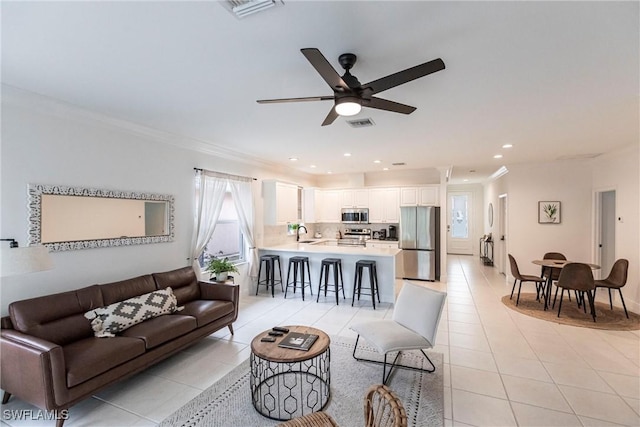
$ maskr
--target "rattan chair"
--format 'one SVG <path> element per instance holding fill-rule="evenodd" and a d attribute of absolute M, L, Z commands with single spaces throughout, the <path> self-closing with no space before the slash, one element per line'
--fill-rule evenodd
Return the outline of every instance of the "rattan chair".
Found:
<path fill-rule="evenodd" d="M 569 291 L 576 291 L 576 294 L 580 293 L 583 305 L 584 303 L 584 294 L 586 293 L 589 303 L 592 317 L 594 322 L 596 321 L 596 315 L 592 291 L 595 291 L 595 284 L 590 266 L 582 263 L 567 263 L 562 269 L 556 286 L 561 289 L 560 301 L 557 316 L 560 317 L 563 296 L 565 289 Z M 557 294 L 554 298 L 554 307 Z M 586 305 L 585 310 L 586 313 Z"/>
<path fill-rule="evenodd" d="M 336 423 L 331 416 L 324 412 L 315 412 L 300 417 L 294 418 L 290 420 L 280 424 L 276 427 L 339 427 L 337 423 Z"/>
<path fill-rule="evenodd" d="M 385 385 L 380 384 L 378 385 L 372 385 L 367 391 L 364 398 L 364 427 L 408 427 L 408 421 L 405 409 L 400 399 Z M 278 427 L 337 427 L 338 425 L 331 416 L 324 412 L 315 412 L 278 424 Z"/>
<path fill-rule="evenodd" d="M 381 384 L 371 386 L 367 392 L 364 403 L 365 427 L 407 427 L 408 423 L 406 411 L 399 398 L 386 386 Z"/>
<path fill-rule="evenodd" d="M 520 282 L 518 288 L 516 306 L 518 306 L 521 291 L 521 287 L 523 282 L 531 282 L 535 283 L 536 289 L 536 300 L 539 300 L 540 292 L 546 298 L 544 291 L 545 278 L 531 275 L 524 275 L 520 274 L 518 266 L 516 261 L 514 257 L 510 254 L 508 254 L 510 265 L 511 273 L 514 278 L 514 281 L 511 293 L 510 299 L 512 299 L 515 288 L 518 281 Z"/>
<path fill-rule="evenodd" d="M 598 287 L 604 288 L 608 289 L 609 298 L 611 310 L 613 310 L 611 291 L 613 289 L 618 289 L 626 317 L 629 318 L 625 303 L 622 295 L 621 288 L 625 286 L 627 279 L 627 275 L 629 262 L 625 259 L 618 259 L 614 264 L 607 278 L 600 280 L 596 280 L 595 283 L 594 297 Z"/>

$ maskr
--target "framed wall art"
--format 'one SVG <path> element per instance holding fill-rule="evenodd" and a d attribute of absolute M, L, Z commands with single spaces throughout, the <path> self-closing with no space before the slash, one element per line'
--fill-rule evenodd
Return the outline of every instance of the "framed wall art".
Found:
<path fill-rule="evenodd" d="M 538 223 L 543 224 L 559 224 L 561 221 L 561 201 L 538 201 Z"/>

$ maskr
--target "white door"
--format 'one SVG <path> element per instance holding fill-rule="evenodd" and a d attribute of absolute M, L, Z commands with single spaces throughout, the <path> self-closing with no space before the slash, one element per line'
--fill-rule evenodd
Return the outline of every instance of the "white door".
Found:
<path fill-rule="evenodd" d="M 602 278 L 606 277 L 610 271 L 615 261 L 615 238 L 616 214 L 615 209 L 616 197 L 616 193 L 613 189 L 612 191 L 604 191 L 599 193 L 600 215 L 598 253 L 598 263 L 601 267 L 600 274 Z"/>
<path fill-rule="evenodd" d="M 472 216 L 473 198 L 471 192 L 457 192 L 451 191 L 448 196 L 448 200 L 447 247 L 447 252 L 451 254 L 456 254 L 473 255 L 473 243 Z"/>
<path fill-rule="evenodd" d="M 498 220 L 499 234 L 497 242 L 497 252 L 499 271 L 500 273 L 507 274 L 507 261 L 506 263 L 507 255 L 507 195 L 505 194 L 499 196 L 499 203 Z"/>

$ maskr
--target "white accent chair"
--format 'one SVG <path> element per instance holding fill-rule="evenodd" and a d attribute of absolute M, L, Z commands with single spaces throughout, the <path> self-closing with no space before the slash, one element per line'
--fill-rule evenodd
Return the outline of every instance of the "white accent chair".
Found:
<path fill-rule="evenodd" d="M 396 301 L 393 314 L 391 319 L 369 321 L 352 325 L 350 328 L 358 334 L 354 348 L 353 357 L 357 360 L 383 364 L 383 384 L 386 384 L 394 368 L 398 367 L 426 372 L 435 372 L 435 366 L 423 350 L 434 347 L 438 327 L 446 299 L 446 293 L 405 281 Z M 401 353 L 406 350 L 420 350 L 431 365 L 432 369 L 423 369 L 404 365 L 396 363 Z M 379 361 L 357 357 L 358 342 L 361 336 L 380 353 L 384 355 L 384 361 Z M 389 352 L 397 352 L 387 375 L 387 357 Z"/>

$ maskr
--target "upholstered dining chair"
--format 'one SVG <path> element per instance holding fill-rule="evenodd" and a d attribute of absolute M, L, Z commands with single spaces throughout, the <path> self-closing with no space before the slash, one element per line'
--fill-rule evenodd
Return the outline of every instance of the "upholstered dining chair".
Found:
<path fill-rule="evenodd" d="M 520 282 L 518 288 L 516 306 L 518 306 L 521 291 L 521 287 L 523 282 L 531 282 L 535 283 L 536 289 L 536 300 L 539 300 L 540 292 L 546 298 L 544 291 L 545 278 L 532 275 L 522 275 L 519 271 L 517 263 L 514 257 L 510 254 L 508 254 L 510 265 L 511 273 L 514 278 L 514 281 L 511 293 L 510 299 L 512 299 L 515 288 L 518 281 Z"/>
<path fill-rule="evenodd" d="M 627 279 L 628 267 L 629 263 L 627 259 L 618 259 L 614 264 L 607 278 L 595 281 L 594 300 L 597 288 L 607 288 L 608 290 L 611 311 L 613 309 L 611 291 L 613 289 L 618 289 L 626 317 L 629 318 L 625 303 L 622 295 L 621 288 L 625 286 Z"/>
<path fill-rule="evenodd" d="M 352 355 L 356 360 L 383 364 L 383 384 L 386 384 L 395 367 L 430 372 L 434 372 L 435 366 L 423 350 L 434 346 L 438 327 L 446 299 L 446 293 L 405 281 L 398 295 L 391 319 L 373 320 L 352 325 L 350 328 L 358 334 Z M 401 353 L 408 350 L 419 350 L 430 364 L 432 368 L 419 368 L 396 363 Z M 384 361 L 380 361 L 362 358 L 356 356 L 360 337 L 362 337 L 380 353 L 384 355 Z M 390 352 L 398 352 L 393 360 L 387 375 L 388 357 Z"/>
<path fill-rule="evenodd" d="M 557 283 L 557 287 L 561 289 L 558 313 L 557 317 L 560 317 L 563 295 L 565 290 L 571 291 L 572 290 L 583 295 L 586 293 L 589 303 L 591 312 L 594 322 L 596 321 L 596 315 L 593 297 L 592 293 L 595 289 L 595 284 L 590 266 L 583 263 L 568 263 L 561 270 Z M 554 298 L 554 307 L 557 294 Z"/>

